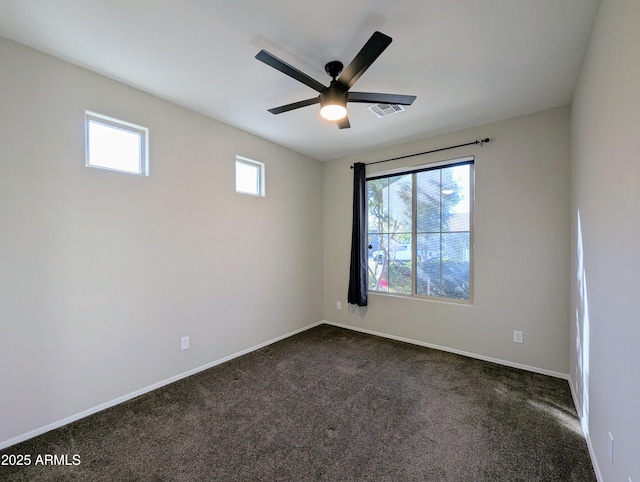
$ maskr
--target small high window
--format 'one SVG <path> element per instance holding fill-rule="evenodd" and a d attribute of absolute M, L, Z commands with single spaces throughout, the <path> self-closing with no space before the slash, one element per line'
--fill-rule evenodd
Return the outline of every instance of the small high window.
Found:
<path fill-rule="evenodd" d="M 265 181 L 264 164 L 260 162 L 241 157 L 236 155 L 235 168 L 235 172 L 236 192 L 244 194 L 248 194 L 258 196 L 265 196 Z"/>
<path fill-rule="evenodd" d="M 86 139 L 86 166 L 148 176 L 148 132 L 147 128 L 92 112 L 87 111 L 85 115 Z"/>

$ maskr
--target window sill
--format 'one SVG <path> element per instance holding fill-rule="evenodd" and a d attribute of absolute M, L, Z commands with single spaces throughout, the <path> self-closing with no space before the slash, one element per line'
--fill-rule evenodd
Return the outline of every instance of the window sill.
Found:
<path fill-rule="evenodd" d="M 425 302 L 432 302 L 449 305 L 473 308 L 474 304 L 473 300 L 458 300 L 446 298 L 429 297 L 425 296 L 406 295 L 398 293 L 391 293 L 376 291 L 368 291 L 368 295 L 372 295 L 386 297 L 419 301 Z"/>

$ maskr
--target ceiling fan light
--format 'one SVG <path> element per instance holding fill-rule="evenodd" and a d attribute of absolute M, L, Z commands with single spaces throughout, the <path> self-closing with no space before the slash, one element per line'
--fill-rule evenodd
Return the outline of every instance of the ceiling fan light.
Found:
<path fill-rule="evenodd" d="M 321 107 L 320 113 L 323 118 L 332 121 L 343 119 L 347 115 L 347 111 L 345 106 L 337 104 L 328 104 Z"/>
<path fill-rule="evenodd" d="M 334 88 L 330 88 L 321 93 L 320 98 L 321 109 L 320 114 L 322 118 L 332 121 L 337 121 L 346 117 L 347 113 L 346 105 L 347 103 L 347 95 L 345 90 Z"/>

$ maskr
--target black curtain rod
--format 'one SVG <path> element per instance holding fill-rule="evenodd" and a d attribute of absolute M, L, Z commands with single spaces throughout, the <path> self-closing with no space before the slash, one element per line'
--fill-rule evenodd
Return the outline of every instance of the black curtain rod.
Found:
<path fill-rule="evenodd" d="M 491 138 L 486 138 L 481 140 L 477 140 L 470 142 L 453 146 L 446 147 L 423 152 L 402 156 L 384 160 L 367 163 L 365 165 L 370 165 L 387 162 L 421 155 L 433 153 L 456 148 L 472 145 L 476 145 L 480 144 L 481 146 L 485 143 L 489 143 Z M 353 165 L 349 167 L 353 170 Z"/>

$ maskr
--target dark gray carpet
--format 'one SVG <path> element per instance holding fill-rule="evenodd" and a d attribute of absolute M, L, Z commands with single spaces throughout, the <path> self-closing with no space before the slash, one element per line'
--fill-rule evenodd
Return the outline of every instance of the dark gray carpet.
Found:
<path fill-rule="evenodd" d="M 596 481 L 566 381 L 326 325 L 322 325 L 0 452 L 4 454 L 30 454 L 32 461 L 45 454 L 80 456 L 80 465 L 58 466 L 0 467 L 0 481 L 352 481 Z"/>

